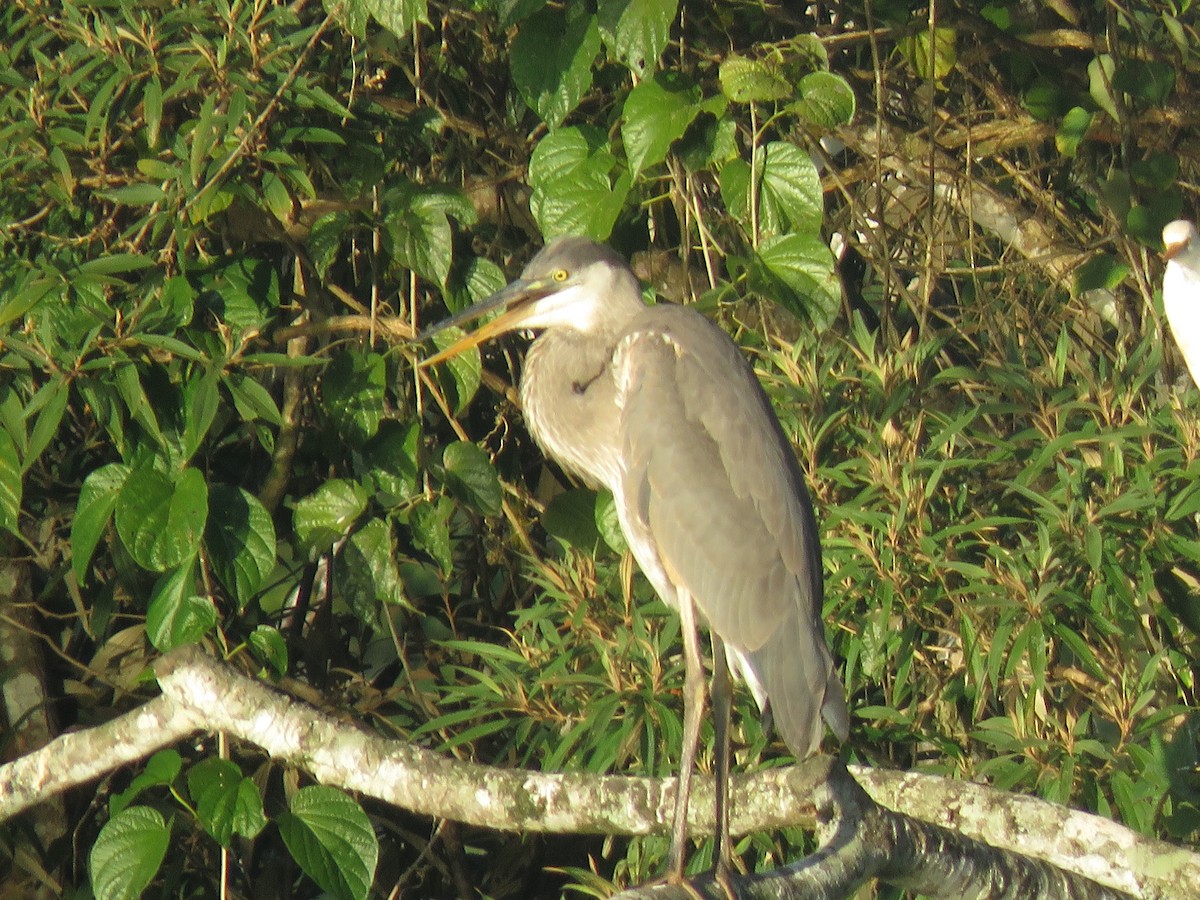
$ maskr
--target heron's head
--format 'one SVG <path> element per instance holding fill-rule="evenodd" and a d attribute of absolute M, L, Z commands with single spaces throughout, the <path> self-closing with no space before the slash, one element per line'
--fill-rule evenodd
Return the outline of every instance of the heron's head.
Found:
<path fill-rule="evenodd" d="M 1166 225 L 1163 230 L 1162 236 L 1165 248 L 1164 256 L 1168 260 L 1179 259 L 1193 266 L 1200 264 L 1200 242 L 1195 224 L 1187 220 L 1175 220 Z"/>
<path fill-rule="evenodd" d="M 499 312 L 496 316 L 426 361 L 426 365 L 442 361 L 497 335 L 513 330 L 567 328 L 591 334 L 616 331 L 642 308 L 640 289 L 635 276 L 621 257 L 605 246 L 583 237 L 560 237 L 551 241 L 529 262 L 519 278 L 497 293 L 426 330 L 417 339 L 423 340 L 452 326 L 463 326 L 493 311 Z"/>

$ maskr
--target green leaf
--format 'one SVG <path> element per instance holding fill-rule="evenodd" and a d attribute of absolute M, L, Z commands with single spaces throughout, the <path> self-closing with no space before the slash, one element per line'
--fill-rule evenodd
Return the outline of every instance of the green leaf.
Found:
<path fill-rule="evenodd" d="M 151 76 L 143 88 L 143 118 L 146 128 L 146 144 L 151 148 L 157 148 L 159 139 L 163 108 L 161 83 L 157 76 Z"/>
<path fill-rule="evenodd" d="M 395 505 L 411 497 L 418 489 L 418 456 L 421 431 L 419 422 L 413 421 L 406 426 L 392 419 L 383 422 L 376 436 L 363 448 L 362 461 L 365 476 L 373 481 L 378 491 L 385 496 L 377 499 L 386 505 Z"/>
<path fill-rule="evenodd" d="M 1094 119 L 1094 114 L 1080 107 L 1074 107 L 1066 115 L 1060 125 L 1055 138 L 1056 148 L 1061 155 L 1068 158 L 1074 158 L 1080 145 L 1085 139 Z"/>
<path fill-rule="evenodd" d="M 27 445 L 24 449 L 22 468 L 26 472 L 40 457 L 47 446 L 57 433 L 65 412 L 69 396 L 68 380 L 62 375 L 56 375 L 40 388 L 25 410 L 26 417 L 36 414 L 36 419 L 30 432 Z"/>
<path fill-rule="evenodd" d="M 397 37 L 403 39 L 411 39 L 414 24 L 418 22 L 428 23 L 427 0 L 362 0 L 364 6 L 378 23 Z"/>
<path fill-rule="evenodd" d="M 282 417 L 270 393 L 253 378 L 238 372 L 231 371 L 224 374 L 224 384 L 229 391 L 239 415 L 248 422 L 263 420 L 269 424 L 278 426 L 282 424 Z"/>
<path fill-rule="evenodd" d="M 832 129 L 851 122 L 855 113 L 856 105 L 854 92 L 843 77 L 829 72 L 819 71 L 802 76 L 798 85 L 799 100 L 789 105 L 789 110 L 799 115 L 811 124 L 823 129 Z"/>
<path fill-rule="evenodd" d="M 573 3 L 561 8 L 545 7 L 522 22 L 510 49 L 510 65 L 513 81 L 526 104 L 552 129 L 556 129 L 580 102 L 592 83 L 592 65 L 601 48 L 601 38 L 596 18 L 583 4 Z"/>
<path fill-rule="evenodd" d="M 555 495 L 547 505 L 540 521 L 547 534 L 588 554 L 594 553 L 600 538 L 595 519 L 596 493 L 587 489 L 572 489 Z"/>
<path fill-rule="evenodd" d="M 1075 273 L 1074 293 L 1077 295 L 1090 290 L 1101 289 L 1113 290 L 1132 272 L 1129 265 L 1110 254 L 1101 252 L 1094 255 L 1078 268 Z"/>
<path fill-rule="evenodd" d="M 219 580 L 236 600 L 240 608 L 244 608 L 274 569 L 276 558 L 276 535 L 271 515 L 256 497 L 241 488 L 223 484 L 213 484 L 210 489 L 210 512 L 205 538 L 210 563 Z"/>
<path fill-rule="evenodd" d="M 819 234 L 824 215 L 823 197 L 818 173 L 809 155 L 793 143 L 773 142 L 757 149 L 758 201 L 759 236 L 777 235 L 789 231 L 812 235 Z M 751 166 L 742 160 L 734 160 L 723 168 L 720 175 L 721 194 L 730 212 L 744 223 L 750 223 L 751 179 Z"/>
<path fill-rule="evenodd" d="M 146 634 L 153 646 L 163 652 L 196 642 L 215 627 L 217 620 L 217 611 L 210 599 L 195 595 L 195 560 L 190 560 L 158 579 L 151 592 L 146 618 Z"/>
<path fill-rule="evenodd" d="M 597 492 L 594 509 L 594 520 L 598 532 L 608 547 L 618 554 L 624 554 L 629 548 L 623 531 L 621 527 L 615 499 L 610 491 L 605 490 Z"/>
<path fill-rule="evenodd" d="M 122 488 L 132 470 L 130 466 L 118 463 L 112 463 L 95 470 L 87 476 L 82 486 L 71 528 L 72 570 L 80 584 L 84 584 L 92 555 L 111 518 Z"/>
<path fill-rule="evenodd" d="M 384 412 L 386 380 L 386 363 L 380 354 L 355 350 L 348 350 L 335 355 L 321 380 L 321 397 L 323 409 L 342 437 L 353 447 L 360 447 L 378 432 Z"/>
<path fill-rule="evenodd" d="M 636 76 L 641 76 L 645 70 L 654 68 L 666 45 L 672 24 L 677 16 L 678 0 L 600 0 L 597 11 L 598 25 L 602 38 L 610 53 L 620 59 Z"/>
<path fill-rule="evenodd" d="M 418 502 L 413 508 L 409 516 L 413 541 L 416 546 L 426 552 L 438 563 L 443 575 L 449 575 L 453 568 L 452 549 L 449 527 L 449 520 L 454 510 L 454 503 L 448 498 L 441 498 L 438 503 Z"/>
<path fill-rule="evenodd" d="M 121 812 L 140 794 L 150 788 L 170 785 L 179 774 L 182 768 L 182 758 L 178 752 L 171 749 L 157 751 L 145 764 L 142 770 L 124 791 L 110 797 L 108 807 L 110 816 Z"/>
<path fill-rule="evenodd" d="M 919 78 L 939 82 L 952 71 L 957 62 L 957 33 L 955 29 L 946 27 L 935 27 L 932 36 L 927 29 L 900 39 L 897 43 L 897 50 L 907 59 Z"/>
<path fill-rule="evenodd" d="M 113 816 L 102 828 L 89 854 L 89 869 L 93 894 L 106 900 L 136 900 L 149 885 L 159 870 L 167 850 L 170 832 L 160 813 L 148 807 L 131 807 Z"/>
<path fill-rule="evenodd" d="M 384 234 L 388 237 L 396 262 L 444 288 L 449 278 L 452 261 L 453 235 L 448 215 L 453 215 L 461 221 L 468 224 L 474 221 L 474 210 L 460 192 L 407 183 L 401 187 L 388 192 L 385 198 Z"/>
<path fill-rule="evenodd" d="M 208 516 L 208 489 L 203 475 L 198 469 L 188 468 L 179 473 L 175 480 L 145 463 L 129 475 L 120 491 L 115 510 L 115 521 L 118 534 L 135 561 L 148 570 L 161 572 L 177 565 L 197 552 Z"/>
<path fill-rule="evenodd" d="M 502 510 L 503 492 L 497 473 L 488 455 L 474 443 L 460 441 L 449 445 L 444 449 L 443 457 L 447 486 L 461 501 L 474 507 L 485 515 L 492 516 L 499 515 Z"/>
<path fill-rule="evenodd" d="M 187 778 L 189 794 L 194 801 L 197 815 L 203 828 L 224 847 L 229 848 L 235 834 L 248 838 L 255 838 L 267 823 L 259 791 L 253 780 L 243 776 L 237 765 L 226 759 L 211 757 L 198 763 L 190 769 Z"/>
<path fill-rule="evenodd" d="M 453 398 L 453 407 L 456 415 L 466 409 L 478 390 L 482 377 L 482 361 L 478 347 L 473 347 L 446 360 L 438 367 L 439 381 L 443 387 Z M 452 328 L 434 335 L 433 342 L 439 351 L 448 348 L 465 334 L 461 329 Z M 449 372 L 448 380 L 442 373 Z"/>
<path fill-rule="evenodd" d="M 145 183 L 137 183 L 113 189 L 98 191 L 97 195 L 119 205 L 134 206 L 151 206 L 166 200 L 166 194 L 160 186 Z"/>
<path fill-rule="evenodd" d="M 795 234 L 788 234 L 764 239 L 758 249 L 757 260 L 771 277 L 770 287 L 752 281 L 752 286 L 760 293 L 775 300 L 795 314 L 810 319 L 819 333 L 830 327 L 840 311 L 841 303 L 841 289 L 831 251 L 822 238 Z"/>
<path fill-rule="evenodd" d="M 1113 93 L 1113 78 L 1116 67 L 1115 61 L 1110 54 L 1102 54 L 1093 58 L 1087 68 L 1089 79 L 1089 94 L 1098 107 L 1107 113 L 1115 121 L 1120 122 L 1120 114 Z M 1063 152 L 1064 156 L 1072 156 L 1073 154 Z"/>
<path fill-rule="evenodd" d="M 324 890 L 339 898 L 350 900 L 365 900 L 369 893 L 378 859 L 378 843 L 368 818 L 356 801 L 332 787 L 316 785 L 300 789 L 291 799 L 290 811 L 279 815 L 278 822 L 281 834 L 288 849 L 302 870 Z"/>
<path fill-rule="evenodd" d="M 220 408 L 219 373 L 215 368 L 206 368 L 197 376 L 189 379 L 185 384 L 182 392 L 184 424 L 182 437 L 184 461 L 190 460 L 200 448 Z"/>
<path fill-rule="evenodd" d="M 681 138 L 700 110 L 701 93 L 699 87 L 681 73 L 658 73 L 637 85 L 628 95 L 622 113 L 622 136 L 631 171 L 635 175 L 644 169 L 662 161 L 673 143 Z"/>
<path fill-rule="evenodd" d="M 786 99 L 792 96 L 792 86 L 778 65 L 772 61 L 751 59 L 735 54 L 730 54 L 719 65 L 719 78 L 723 93 L 734 103 L 768 102 Z"/>
<path fill-rule="evenodd" d="M 297 502 L 293 514 L 293 524 L 297 537 L 311 559 L 326 551 L 346 534 L 353 523 L 365 510 L 368 498 L 365 490 L 356 483 L 341 479 L 333 479 L 323 484 L 313 493 Z"/>
<path fill-rule="evenodd" d="M 621 171 L 615 180 L 610 176 L 617 163 L 602 132 L 588 128 L 562 128 L 545 137 L 534 150 L 529 163 L 529 182 L 532 189 L 531 208 L 544 235 L 577 234 L 603 240 L 608 238 L 623 206 L 631 184 L 629 172 Z"/>
<path fill-rule="evenodd" d="M 375 621 L 379 603 L 405 604 L 403 587 L 396 564 L 396 550 L 391 528 L 387 520 L 373 519 L 352 534 L 342 552 L 342 564 L 335 569 L 338 585 L 343 596 L 364 622 Z"/>
<path fill-rule="evenodd" d="M 286 675 L 288 668 L 288 655 L 286 641 L 278 629 L 267 625 L 258 625 L 248 637 L 248 642 L 254 649 L 271 667 L 277 677 L 281 678 Z"/>
<path fill-rule="evenodd" d="M 6 289 L 4 297 L 0 298 L 0 328 L 16 320 L 21 318 L 43 300 L 58 286 L 54 281 L 47 278 L 36 278 L 17 290 L 11 293 Z"/>
<path fill-rule="evenodd" d="M 19 517 L 22 503 L 23 487 L 22 467 L 18 455 L 17 447 L 6 430 L 0 429 L 0 526 L 15 535 L 20 535 L 19 526 Z"/>

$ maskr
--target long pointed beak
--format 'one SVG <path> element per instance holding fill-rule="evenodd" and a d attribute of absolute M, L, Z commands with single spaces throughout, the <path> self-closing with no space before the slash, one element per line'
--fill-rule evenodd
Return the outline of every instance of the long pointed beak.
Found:
<path fill-rule="evenodd" d="M 436 364 L 478 345 L 495 336 L 519 328 L 532 311 L 534 301 L 555 292 L 561 285 L 539 279 L 518 279 L 491 296 L 430 327 L 417 336 L 416 341 L 423 341 L 451 327 L 461 327 L 495 310 L 500 310 L 500 314 L 434 355 L 418 363 L 423 367 Z"/>

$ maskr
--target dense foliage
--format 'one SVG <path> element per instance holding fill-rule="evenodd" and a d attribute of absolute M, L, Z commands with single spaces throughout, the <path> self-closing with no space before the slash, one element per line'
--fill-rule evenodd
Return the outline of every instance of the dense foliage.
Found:
<path fill-rule="evenodd" d="M 1164 344 L 1156 290 L 1160 226 L 1200 207 L 1199 43 L 1191 1 L 1056 4 L 879 2 L 798 4 L 508 0 L 309 3 L 17 0 L 0 10 L 0 501 L 9 574 L 33 585 L 32 603 L 4 601 L 2 640 L 33 649 L 56 730 L 91 724 L 152 694 L 145 665 L 163 650 L 192 641 L 385 733 L 498 766 L 671 773 L 679 744 L 682 670 L 677 621 L 631 569 L 608 499 L 546 467 L 510 401 L 519 341 L 430 370 L 414 368 L 416 328 L 501 286 L 545 236 L 571 231 L 613 242 L 661 297 L 697 303 L 728 327 L 751 356 L 796 446 L 816 499 L 825 549 L 827 620 L 854 714 L 848 760 L 953 774 L 1095 810 L 1145 833 L 1194 844 L 1200 823 L 1194 654 L 1200 626 L 1200 403 Z M 241 748 L 174 750 L 63 801 L 69 829 L 51 838 L 21 821 L 0 828 L 5 883 L 111 896 L 212 894 L 223 848 L 235 848 L 231 889 L 245 896 L 365 895 L 373 881 L 381 894 L 532 896 L 646 879 L 660 870 L 666 839 L 530 838 L 476 832 L 358 803 Z M 801 852 L 804 834 L 750 837 L 740 847 L 749 866 L 772 866 Z M 740 697 L 739 760 L 786 761 Z"/>

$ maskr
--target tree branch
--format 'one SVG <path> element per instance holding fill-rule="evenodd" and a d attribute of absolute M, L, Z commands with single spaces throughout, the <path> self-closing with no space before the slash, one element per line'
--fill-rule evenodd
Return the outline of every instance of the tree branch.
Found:
<path fill-rule="evenodd" d="M 732 827 L 735 834 L 816 823 L 825 844 L 815 856 L 776 872 L 737 881 L 749 898 L 803 891 L 805 896 L 845 896 L 845 887 L 873 876 L 928 893 L 951 891 L 950 897 L 1000 890 L 987 896 L 1126 897 L 1085 879 L 1085 875 L 1142 896 L 1200 896 L 1200 856 L 1140 837 L 1114 823 L 1037 800 L 929 776 L 856 768 L 854 777 L 837 761 L 823 756 L 794 767 L 757 772 L 733 779 Z M 66 735 L 0 769 L 0 822 L 47 798 L 202 731 L 222 731 L 259 746 L 273 758 L 309 772 L 316 780 L 368 795 L 417 813 L 499 830 L 617 834 L 667 833 L 676 780 L 578 774 L 542 774 L 456 761 L 407 743 L 382 738 L 284 695 L 191 647 L 172 652 L 155 666 L 163 695 L 104 725 Z M 693 834 L 712 833 L 712 779 L 697 778 L 688 823 Z M 876 799 L 941 822 L 940 826 L 882 808 Z M 653 897 L 672 896 L 670 886 L 658 886 Z M 854 778 L 877 796 L 874 801 Z"/>

